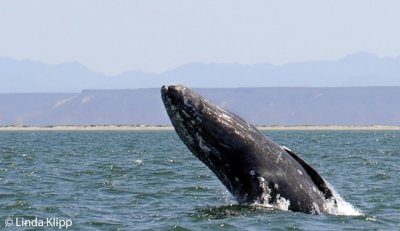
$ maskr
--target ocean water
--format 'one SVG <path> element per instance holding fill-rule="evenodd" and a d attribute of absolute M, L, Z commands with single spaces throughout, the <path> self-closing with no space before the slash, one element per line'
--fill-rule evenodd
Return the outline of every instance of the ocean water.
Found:
<path fill-rule="evenodd" d="M 50 230 L 59 228 L 73 230 L 400 230 L 400 131 L 283 131 L 265 132 L 271 139 L 290 148 L 311 164 L 334 188 L 349 205 L 349 211 L 357 211 L 360 215 L 312 215 L 257 206 L 239 206 L 211 171 L 191 154 L 173 131 L 155 132 L 111 132 L 45 131 L 39 132 L 0 132 L 0 230 Z"/>

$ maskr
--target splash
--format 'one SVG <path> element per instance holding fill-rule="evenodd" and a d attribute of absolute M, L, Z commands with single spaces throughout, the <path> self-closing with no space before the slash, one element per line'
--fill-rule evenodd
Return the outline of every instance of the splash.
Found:
<path fill-rule="evenodd" d="M 272 204 L 268 203 L 268 200 L 264 200 L 264 203 L 259 202 L 255 202 L 254 205 L 255 206 L 267 208 L 279 210 L 284 211 L 289 211 L 290 201 L 282 197 L 278 194 L 277 196 L 277 200 L 273 203 Z"/>
<path fill-rule="evenodd" d="M 327 214 L 343 216 L 358 216 L 365 215 L 361 211 L 357 209 L 348 202 L 343 199 L 334 189 L 331 185 L 327 182 L 328 187 L 330 188 L 336 201 L 332 199 L 326 200 L 324 209 Z M 273 203 L 269 203 L 271 196 L 271 189 L 267 186 L 264 178 L 259 177 L 260 187 L 263 189 L 262 202 L 257 202 L 253 205 L 257 206 L 274 209 L 284 211 L 289 211 L 290 202 L 289 200 L 277 194 L 277 199 Z M 313 207 L 315 208 L 314 214 L 320 214 L 319 207 L 315 204 Z"/>
<path fill-rule="evenodd" d="M 346 216 L 359 216 L 364 215 L 360 210 L 356 208 L 348 202 L 343 199 L 340 194 L 337 193 L 332 186 L 328 183 L 328 186 L 331 190 L 333 194 L 334 198 L 336 198 L 336 200 L 337 204 L 335 204 L 333 200 L 327 200 L 326 204 L 325 205 L 328 212 L 328 214 Z"/>
<path fill-rule="evenodd" d="M 137 159 L 131 162 L 136 166 L 139 166 L 143 164 L 143 160 Z"/>

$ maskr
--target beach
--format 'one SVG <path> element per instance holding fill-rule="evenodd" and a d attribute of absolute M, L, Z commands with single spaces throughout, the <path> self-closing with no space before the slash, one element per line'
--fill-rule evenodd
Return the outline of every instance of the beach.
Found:
<path fill-rule="evenodd" d="M 0 126 L 0 131 L 170 131 L 174 130 L 172 126 L 168 125 L 66 125 L 44 126 L 16 126 L 13 125 L 9 126 Z M 395 131 L 400 130 L 400 126 L 378 125 L 295 125 L 291 126 L 273 125 L 260 125 L 255 127 L 260 130 L 265 131 L 271 130 L 272 131 L 291 131 L 318 130 L 316 131 L 324 130 L 353 131 L 351 130 L 358 131 L 377 131 L 381 130 L 388 131 Z"/>

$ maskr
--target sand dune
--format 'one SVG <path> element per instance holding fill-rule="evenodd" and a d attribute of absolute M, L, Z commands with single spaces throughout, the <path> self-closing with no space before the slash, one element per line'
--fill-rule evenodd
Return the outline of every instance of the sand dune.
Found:
<path fill-rule="evenodd" d="M 86 126 L 64 125 L 58 125 L 56 126 L 42 126 L 44 127 L 36 126 L 0 126 L 0 131 L 172 131 L 174 127 L 170 126 L 162 125 L 157 126 L 151 125 L 90 125 Z M 261 126 L 257 126 L 258 129 L 263 131 L 274 130 L 340 130 L 382 130 L 400 130 L 400 126 L 371 125 L 362 126 L 340 125 L 325 125 L 323 126 L 317 125 L 281 126 L 279 125 L 263 125 Z"/>

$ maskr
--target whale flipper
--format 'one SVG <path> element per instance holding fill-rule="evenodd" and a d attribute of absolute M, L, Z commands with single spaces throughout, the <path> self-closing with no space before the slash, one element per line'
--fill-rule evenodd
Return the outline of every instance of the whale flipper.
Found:
<path fill-rule="evenodd" d="M 296 154 L 291 150 L 285 147 L 283 147 L 285 151 L 295 159 L 306 171 L 320 191 L 324 194 L 325 199 L 329 199 L 333 198 L 333 194 L 331 190 L 325 181 L 315 169 L 310 166 L 307 162 L 302 159 Z"/>

